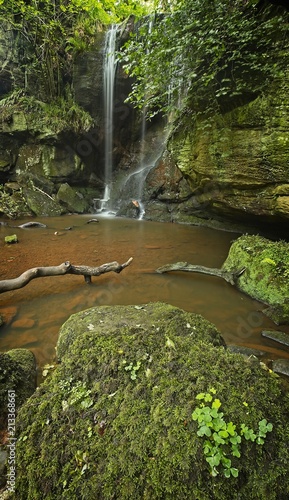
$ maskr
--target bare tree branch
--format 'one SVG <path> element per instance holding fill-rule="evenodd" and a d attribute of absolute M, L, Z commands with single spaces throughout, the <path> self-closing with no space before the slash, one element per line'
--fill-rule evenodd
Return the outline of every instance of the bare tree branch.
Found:
<path fill-rule="evenodd" d="M 26 271 L 16 278 L 0 281 L 0 293 L 18 289 L 24 287 L 32 280 L 39 277 L 54 276 L 58 276 L 68 274 L 83 275 L 87 283 L 91 283 L 91 276 L 98 276 L 105 273 L 112 272 L 120 273 L 123 269 L 131 264 L 133 258 L 131 257 L 124 264 L 120 264 L 116 261 L 104 264 L 98 267 L 82 266 L 74 266 L 68 261 L 63 263 L 58 266 L 40 267 L 32 268 Z"/>

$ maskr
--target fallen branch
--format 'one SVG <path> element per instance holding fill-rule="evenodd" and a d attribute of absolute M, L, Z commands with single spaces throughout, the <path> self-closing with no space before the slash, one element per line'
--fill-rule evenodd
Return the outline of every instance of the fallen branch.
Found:
<path fill-rule="evenodd" d="M 209 268 L 204 266 L 188 264 L 187 262 L 176 262 L 178 263 L 164 265 L 155 271 L 159 273 L 163 273 L 173 271 L 179 271 L 194 272 L 201 273 L 218 277 L 223 279 L 232 285 L 235 285 L 238 277 L 242 275 L 246 269 L 245 267 L 240 270 L 235 272 L 231 272 L 216 268 Z"/>
<path fill-rule="evenodd" d="M 83 275 L 86 283 L 91 283 L 91 276 L 98 276 L 105 273 L 112 272 L 120 273 L 123 269 L 131 264 L 133 258 L 131 257 L 127 262 L 120 264 L 116 261 L 104 264 L 98 267 L 82 266 L 74 266 L 68 261 L 63 263 L 58 266 L 40 267 L 33 268 L 26 271 L 16 278 L 0 281 L 0 293 L 18 289 L 24 287 L 32 280 L 39 277 L 56 276 L 68 274 Z"/>

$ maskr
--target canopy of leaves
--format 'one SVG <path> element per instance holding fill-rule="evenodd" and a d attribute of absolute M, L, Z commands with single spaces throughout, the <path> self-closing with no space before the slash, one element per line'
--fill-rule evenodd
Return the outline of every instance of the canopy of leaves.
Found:
<path fill-rule="evenodd" d="M 27 73 L 27 65 L 35 77 L 41 79 L 45 84 L 45 92 L 47 97 L 52 99 L 62 94 L 65 85 L 69 79 L 69 71 L 71 58 L 74 53 L 87 49 L 94 40 L 94 36 L 101 25 L 111 23 L 120 22 L 129 15 L 140 16 L 147 12 L 143 2 L 132 0 L 119 1 L 107 0 L 0 0 L 0 23 L 5 25 L 5 29 L 13 30 L 18 38 L 19 50 L 23 51 L 23 71 Z"/>
<path fill-rule="evenodd" d="M 170 3 L 169 11 L 162 15 L 158 14 L 142 24 L 123 49 L 122 55 L 126 70 L 136 80 L 131 95 L 131 101 L 141 108 L 145 103 L 152 115 L 160 111 L 166 112 L 180 107 L 191 112 L 215 111 L 229 104 L 248 100 L 264 90 L 272 80 L 283 76 L 289 61 L 289 12 L 266 3 L 261 7 L 256 0 L 177 0 Z"/>

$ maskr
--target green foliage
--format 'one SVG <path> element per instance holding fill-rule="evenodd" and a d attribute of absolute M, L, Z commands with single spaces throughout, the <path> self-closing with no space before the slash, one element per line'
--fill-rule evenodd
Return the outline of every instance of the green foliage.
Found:
<path fill-rule="evenodd" d="M 215 394 L 216 390 L 212 388 L 209 393 L 199 393 L 196 397 L 197 400 L 202 400 L 206 403 L 211 402 L 211 407 L 202 403 L 196 408 L 192 414 L 192 419 L 197 422 L 199 428 L 197 432 L 197 436 L 207 438 L 203 445 L 203 451 L 210 468 L 212 477 L 216 477 L 219 473 L 218 466 L 222 466 L 225 478 L 232 476 L 237 478 L 239 474 L 238 468 L 232 466 L 232 460 L 228 456 L 239 458 L 241 457 L 241 445 L 242 437 L 263 446 L 267 433 L 272 431 L 273 425 L 265 419 L 259 421 L 259 428 L 256 434 L 255 432 L 242 422 L 240 433 L 236 432 L 236 426 L 231 422 L 226 422 L 223 417 L 224 413 L 219 411 L 221 404 L 220 400 L 215 397 L 214 401 L 211 393 Z"/>
<path fill-rule="evenodd" d="M 125 359 L 123 363 L 125 365 L 124 368 L 125 370 L 130 372 L 130 376 L 131 380 L 136 380 L 137 376 L 137 373 L 141 366 L 141 362 L 139 361 L 138 360 L 135 364 L 133 363 L 132 362 L 127 365 Z"/>
<path fill-rule="evenodd" d="M 165 112 L 180 109 L 192 119 L 195 114 L 205 112 L 209 115 L 233 103 L 243 102 L 262 92 L 271 81 L 283 75 L 288 65 L 289 51 L 288 29 L 289 15 L 287 11 L 274 9 L 271 4 L 260 9 L 257 1 L 238 2 L 233 0 L 217 1 L 205 0 L 173 1 L 171 11 L 168 15 L 157 15 L 150 22 L 144 22 L 123 49 L 122 54 L 126 70 L 136 80 L 130 98 L 135 105 L 140 107 L 145 104 L 152 115 L 160 111 Z"/>
<path fill-rule="evenodd" d="M 22 89 L 14 90 L 11 94 L 0 100 L 0 111 L 2 120 L 8 123 L 12 120 L 15 113 L 23 112 L 28 126 L 32 129 L 41 129 L 45 127 L 49 128 L 56 133 L 68 128 L 79 134 L 86 132 L 93 126 L 94 122 L 90 115 L 76 103 L 71 94 L 66 88 L 63 97 L 57 97 L 47 102 L 42 102 L 34 96 L 29 95 Z"/>
<path fill-rule="evenodd" d="M 68 410 L 71 406 L 82 409 L 87 409 L 93 405 L 93 400 L 90 395 L 91 395 L 91 390 L 87 388 L 86 383 L 80 381 L 74 382 L 71 376 L 68 380 L 60 380 L 59 385 L 60 389 L 65 391 L 65 399 L 62 400 L 62 408 L 64 412 Z"/>
<path fill-rule="evenodd" d="M 22 59 L 23 63 L 22 70 L 26 74 L 25 79 L 31 74 L 32 81 L 36 79 L 41 86 L 47 99 L 52 99 L 61 96 L 66 83 L 71 80 L 72 60 L 74 54 L 87 49 L 95 41 L 94 37 L 101 25 L 115 22 L 119 22 L 129 15 L 142 15 L 146 9 L 144 3 L 131 0 L 116 3 L 111 0 L 59 0 L 37 0 L 28 2 L 23 0 L 0 0 L 0 21 L 5 22 L 14 33 L 18 35 L 19 50 L 24 51 Z"/>

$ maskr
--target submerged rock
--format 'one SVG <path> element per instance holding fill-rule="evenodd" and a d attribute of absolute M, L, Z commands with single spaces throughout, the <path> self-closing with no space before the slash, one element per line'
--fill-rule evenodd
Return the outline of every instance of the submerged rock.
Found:
<path fill-rule="evenodd" d="M 289 321 L 289 244 L 283 241 L 275 242 L 260 236 L 243 235 L 236 240 L 232 244 L 227 258 L 223 265 L 223 269 L 229 271 L 233 272 L 244 267 L 246 268 L 245 272 L 238 278 L 238 288 L 252 297 L 269 305 L 271 310 L 271 316 L 277 324 L 288 323 Z"/>
<path fill-rule="evenodd" d="M 17 500 L 36 500 L 44 498 L 116 500 L 171 499 L 186 500 L 244 500 L 250 498 L 272 500 L 283 499 L 289 492 L 287 476 L 289 463 L 288 437 L 289 433 L 289 402 L 279 380 L 242 356 L 228 352 L 221 336 L 213 325 L 200 316 L 163 303 L 154 303 L 137 306 L 102 306 L 93 308 L 71 316 L 61 329 L 57 349 L 61 363 L 22 408 L 18 415 L 17 468 Z M 226 479 L 221 463 L 216 477 L 212 477 L 203 452 L 204 438 L 197 434 L 198 425 L 192 418 L 192 413 L 198 405 L 196 395 L 215 389 L 226 420 L 234 422 L 240 433 L 241 423 L 258 430 L 258 424 L 263 418 L 273 424 L 273 429 L 266 437 L 262 446 L 242 438 L 241 458 L 229 455 L 233 467 L 239 470 L 239 477 Z"/>

